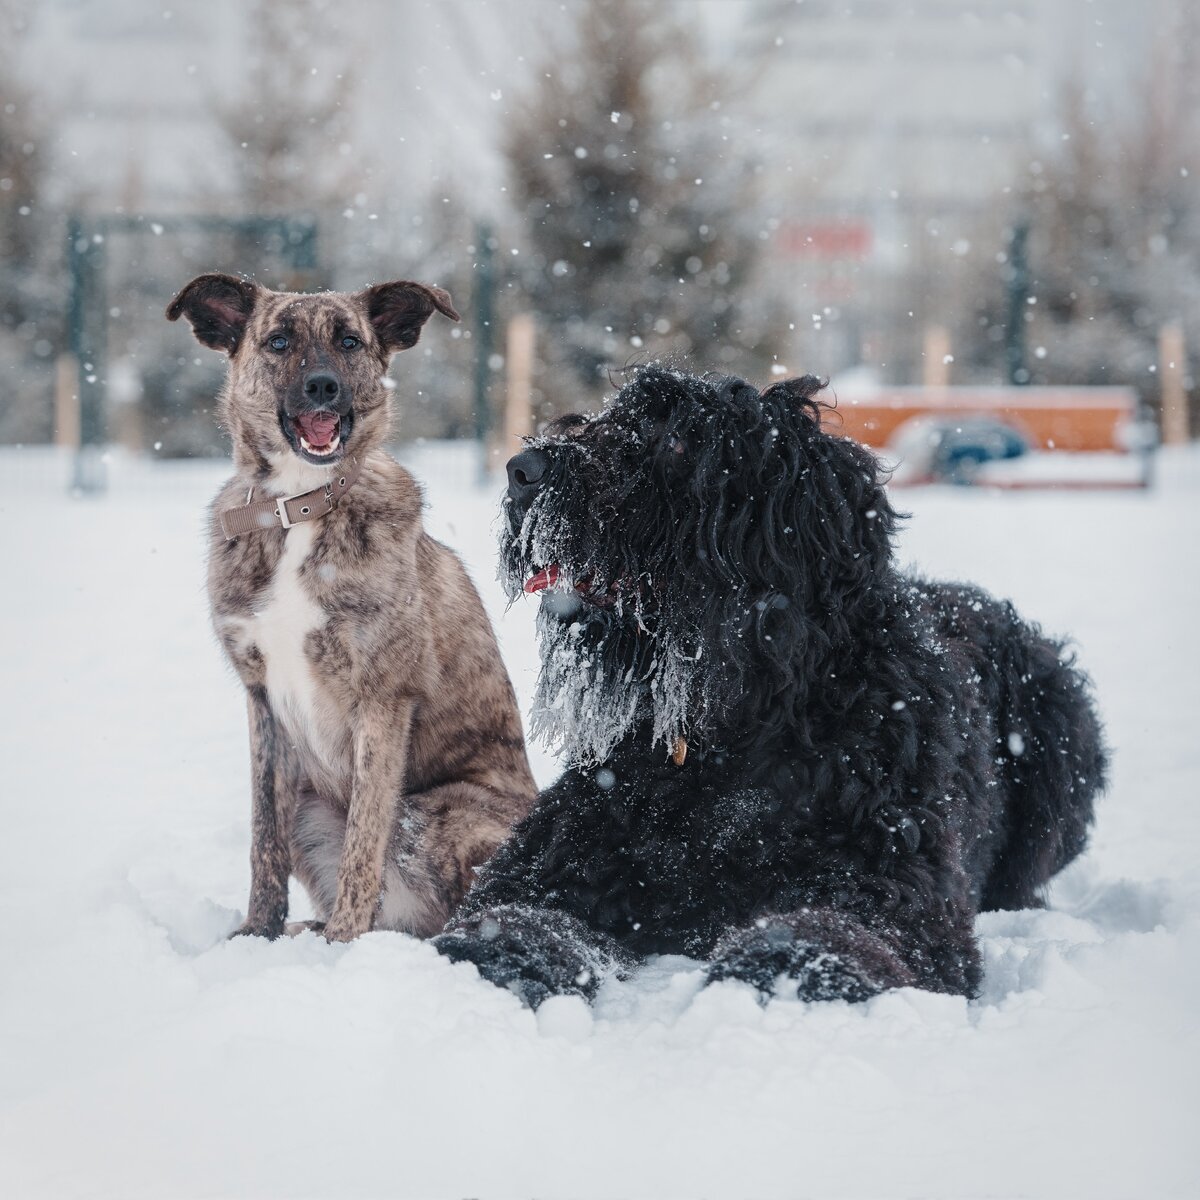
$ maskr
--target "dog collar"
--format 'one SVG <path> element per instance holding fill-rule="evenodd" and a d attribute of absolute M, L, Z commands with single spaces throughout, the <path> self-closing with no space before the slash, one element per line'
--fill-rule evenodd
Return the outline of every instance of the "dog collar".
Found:
<path fill-rule="evenodd" d="M 253 501 L 254 487 L 250 488 L 244 505 L 222 511 L 219 517 L 222 530 L 228 541 L 241 535 L 280 527 L 286 530 L 296 524 L 319 519 L 331 512 L 361 474 L 362 464 L 357 458 L 352 457 L 345 463 L 343 472 L 329 479 L 324 486 L 296 496 Z"/>

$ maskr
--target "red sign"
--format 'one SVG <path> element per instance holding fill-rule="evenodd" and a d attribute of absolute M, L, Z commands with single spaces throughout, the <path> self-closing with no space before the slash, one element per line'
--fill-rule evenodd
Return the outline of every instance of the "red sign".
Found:
<path fill-rule="evenodd" d="M 868 257 L 872 244 L 872 232 L 869 224 L 862 220 L 829 220 L 785 225 L 780 232 L 781 250 L 791 257 L 824 260 L 860 260 Z"/>

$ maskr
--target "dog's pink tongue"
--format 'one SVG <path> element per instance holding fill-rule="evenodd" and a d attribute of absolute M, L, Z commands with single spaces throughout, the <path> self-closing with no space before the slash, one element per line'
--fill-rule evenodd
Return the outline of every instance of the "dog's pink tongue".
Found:
<path fill-rule="evenodd" d="M 561 577 L 561 569 L 555 564 L 538 572 L 524 583 L 524 591 L 528 594 L 537 594 L 556 585 Z"/>
<path fill-rule="evenodd" d="M 296 418 L 306 440 L 312 447 L 323 447 L 329 444 L 339 424 L 340 419 L 337 414 L 325 411 L 302 414 Z"/>

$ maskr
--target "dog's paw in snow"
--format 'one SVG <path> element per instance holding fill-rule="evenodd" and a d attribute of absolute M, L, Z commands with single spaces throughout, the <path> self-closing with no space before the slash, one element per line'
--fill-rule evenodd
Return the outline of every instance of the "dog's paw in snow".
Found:
<path fill-rule="evenodd" d="M 551 995 L 578 995 L 591 1000 L 603 978 L 621 965 L 616 949 L 595 936 L 578 920 L 558 911 L 511 905 L 504 905 L 452 921 L 445 931 L 432 940 L 438 951 L 455 962 L 472 961 L 484 979 L 515 992 L 530 1008 L 536 1008 Z"/>
<path fill-rule="evenodd" d="M 753 985 L 764 1001 L 772 996 L 789 994 L 806 1001 L 832 1000 L 863 1001 L 890 987 L 914 984 L 915 977 L 879 936 L 843 916 L 827 910 L 763 918 L 749 927 L 731 932 L 719 945 L 705 975 L 708 983 L 733 978 Z"/>
<path fill-rule="evenodd" d="M 261 937 L 273 941 L 284 933 L 284 923 L 281 918 L 253 919 L 248 917 L 243 923 L 229 933 L 228 940 L 240 937 Z"/>

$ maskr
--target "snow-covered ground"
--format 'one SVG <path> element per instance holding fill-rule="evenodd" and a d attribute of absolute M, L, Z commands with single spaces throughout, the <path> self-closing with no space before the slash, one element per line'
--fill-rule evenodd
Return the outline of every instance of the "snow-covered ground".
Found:
<path fill-rule="evenodd" d="M 60 485 L 64 466 L 41 452 L 4 451 L 0 497 L 3 815 L 0 839 L 0 1197 L 656 1197 L 1158 1197 L 1199 1195 L 1197 1005 L 1200 973 L 1200 454 L 1164 455 L 1160 489 L 1150 494 L 990 494 L 931 489 L 898 494 L 913 516 L 901 553 L 930 573 L 970 578 L 1010 597 L 1052 631 L 1071 631 L 1095 680 L 1116 758 L 1090 851 L 1057 883 L 1049 911 L 986 915 L 979 924 L 988 966 L 984 995 L 976 1003 L 904 990 L 856 1007 L 777 1001 L 763 1008 L 737 983 L 701 991 L 694 963 L 661 959 L 629 985 L 608 984 L 591 1012 L 577 999 L 554 999 L 536 1014 L 416 940 L 385 932 L 333 947 L 312 936 L 272 943 L 224 940 L 246 899 L 248 787 L 243 702 L 206 626 L 200 530 L 204 505 L 222 473 L 219 465 L 114 464 L 114 488 L 104 500 L 69 500 Z M 478 489 L 462 448 L 429 447 L 412 460 L 428 487 L 430 527 L 464 554 L 499 629 L 509 667 L 526 707 L 535 675 L 531 604 L 506 612 L 493 576 L 496 487 Z M 540 781 L 553 777 L 554 763 L 535 753 Z"/>

